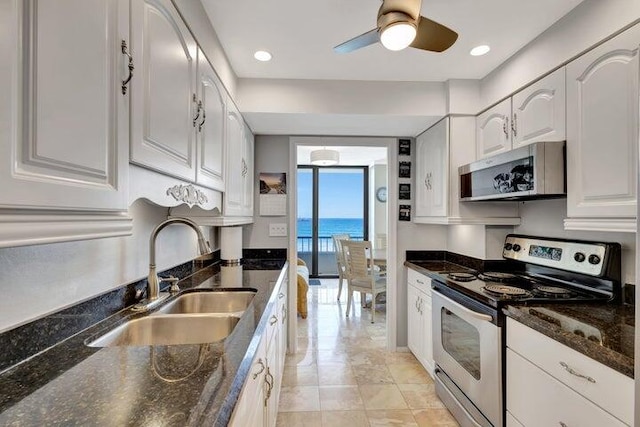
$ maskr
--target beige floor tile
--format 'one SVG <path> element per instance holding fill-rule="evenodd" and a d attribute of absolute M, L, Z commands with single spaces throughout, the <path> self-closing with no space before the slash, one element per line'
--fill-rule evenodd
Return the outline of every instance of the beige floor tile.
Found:
<path fill-rule="evenodd" d="M 318 385 L 318 374 L 317 365 L 312 365 L 308 366 L 285 366 L 283 374 L 282 385 L 285 386 Z"/>
<path fill-rule="evenodd" d="M 319 389 L 321 411 L 328 411 L 357 410 L 363 410 L 364 406 L 359 391 L 358 386 L 352 385 L 336 385 L 334 386 L 321 386 Z"/>
<path fill-rule="evenodd" d="M 308 350 L 294 354 L 288 354 L 285 359 L 285 366 L 309 366 L 317 364 L 317 352 L 309 349 Z"/>
<path fill-rule="evenodd" d="M 295 386 L 293 387 L 282 387 L 280 393 L 279 412 L 320 411 L 319 388 L 316 386 Z"/>
<path fill-rule="evenodd" d="M 380 349 L 366 349 L 351 353 L 350 354 L 349 360 L 352 365 L 372 365 L 377 366 L 385 364 L 385 351 Z"/>
<path fill-rule="evenodd" d="M 384 365 L 354 365 L 352 368 L 359 385 L 366 384 L 393 384 L 394 380 L 388 368 Z"/>
<path fill-rule="evenodd" d="M 388 367 L 394 379 L 397 384 L 409 384 L 422 383 L 426 384 L 433 383 L 433 381 L 427 372 L 421 365 L 405 364 L 387 364 Z"/>
<path fill-rule="evenodd" d="M 347 340 L 340 336 L 328 337 L 321 336 L 317 338 L 316 343 L 317 350 L 335 350 L 348 351 L 348 344 Z"/>
<path fill-rule="evenodd" d="M 421 363 L 417 359 L 412 353 L 408 352 L 387 352 L 385 355 L 385 363 L 390 364 L 411 364 L 418 365 Z"/>
<path fill-rule="evenodd" d="M 366 415 L 365 411 L 322 411 L 322 427 L 369 427 L 370 425 Z"/>
<path fill-rule="evenodd" d="M 371 427 L 401 426 L 404 427 L 419 427 L 411 411 L 409 410 L 378 410 L 376 411 L 367 411 L 367 416 Z"/>
<path fill-rule="evenodd" d="M 305 352 L 308 350 L 317 350 L 317 339 L 312 337 L 298 337 L 297 340 L 297 350 L 300 352 Z"/>
<path fill-rule="evenodd" d="M 318 365 L 318 375 L 319 385 L 356 385 L 357 381 L 351 366 L 347 365 Z"/>
<path fill-rule="evenodd" d="M 410 409 L 438 408 L 444 408 L 444 406 L 436 394 L 435 390 L 435 386 L 432 382 L 431 384 L 397 384 Z"/>
<path fill-rule="evenodd" d="M 278 412 L 276 427 L 322 427 L 322 416 L 321 412 Z"/>
<path fill-rule="evenodd" d="M 440 409 L 429 409 L 413 410 L 412 412 L 417 422 L 419 427 L 458 427 L 459 425 L 450 413 L 445 407 Z"/>
<path fill-rule="evenodd" d="M 409 409 L 400 391 L 396 385 L 391 384 L 389 385 L 361 385 L 359 386 L 362 399 L 367 410 L 388 409 Z"/>
<path fill-rule="evenodd" d="M 349 357 L 345 350 L 341 350 L 337 351 L 329 350 L 317 350 L 317 361 L 318 365 L 349 365 Z"/>

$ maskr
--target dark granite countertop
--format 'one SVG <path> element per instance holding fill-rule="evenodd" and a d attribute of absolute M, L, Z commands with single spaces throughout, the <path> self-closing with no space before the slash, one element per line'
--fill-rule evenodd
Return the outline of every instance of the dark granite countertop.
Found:
<path fill-rule="evenodd" d="M 205 425 L 226 426 L 234 408 L 268 319 L 264 315 L 276 300 L 272 293 L 276 285 L 286 277 L 281 262 L 256 262 L 244 267 L 226 267 L 210 266 L 179 282 L 182 290 L 233 287 L 253 288 L 257 290 L 256 295 L 232 333 L 224 341 L 202 345 L 117 347 L 93 348 L 85 345 L 86 340 L 131 318 L 142 316 L 126 309 L 4 372 L 0 376 L 0 426 L 58 425 L 107 426 L 194 426 Z"/>
<path fill-rule="evenodd" d="M 454 272 L 462 272 L 477 273 L 476 269 L 469 268 L 465 266 L 448 261 L 438 260 L 406 260 L 404 265 L 423 274 L 441 281 L 446 281 L 446 274 Z"/>
<path fill-rule="evenodd" d="M 595 360 L 632 378 L 634 377 L 634 347 L 635 307 L 627 305 L 590 305 L 541 304 L 533 306 L 509 306 L 502 310 L 508 316 L 533 329 Z"/>

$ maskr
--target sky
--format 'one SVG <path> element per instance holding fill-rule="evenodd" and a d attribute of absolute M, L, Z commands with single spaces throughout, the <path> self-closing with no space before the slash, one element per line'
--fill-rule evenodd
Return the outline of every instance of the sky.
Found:
<path fill-rule="evenodd" d="M 342 170 L 338 173 L 325 172 L 321 170 L 319 188 L 319 218 L 362 218 L 364 198 L 363 187 L 363 172 L 360 168 L 357 172 L 346 172 Z M 298 173 L 298 218 L 312 218 L 312 176 L 311 169 L 306 169 Z"/>

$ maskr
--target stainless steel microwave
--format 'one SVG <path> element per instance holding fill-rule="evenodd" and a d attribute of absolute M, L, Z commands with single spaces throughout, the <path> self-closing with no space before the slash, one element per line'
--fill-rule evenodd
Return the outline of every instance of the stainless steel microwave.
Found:
<path fill-rule="evenodd" d="M 538 142 L 500 154 L 485 158 L 469 164 L 459 167 L 460 191 L 460 201 L 495 200 L 524 200 L 566 197 L 566 177 L 565 168 L 566 160 L 565 141 L 559 142 Z"/>

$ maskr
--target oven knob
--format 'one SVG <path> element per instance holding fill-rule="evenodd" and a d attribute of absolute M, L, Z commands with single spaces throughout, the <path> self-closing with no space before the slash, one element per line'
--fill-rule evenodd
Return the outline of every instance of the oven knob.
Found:
<path fill-rule="evenodd" d="M 515 244 L 513 245 L 513 249 L 515 252 L 519 252 L 521 250 L 521 246 L 519 244 Z"/>
<path fill-rule="evenodd" d="M 580 263 L 584 261 L 586 258 L 585 254 L 581 252 L 577 252 L 576 254 L 575 252 L 574 259 L 575 261 Z"/>
<path fill-rule="evenodd" d="M 507 243 L 504 245 L 504 249 L 508 251 L 512 249 L 513 245 L 511 243 Z"/>
<path fill-rule="evenodd" d="M 597 255 L 593 254 L 589 256 L 588 260 L 590 264 L 596 265 L 600 263 L 601 262 L 601 258 Z"/>

